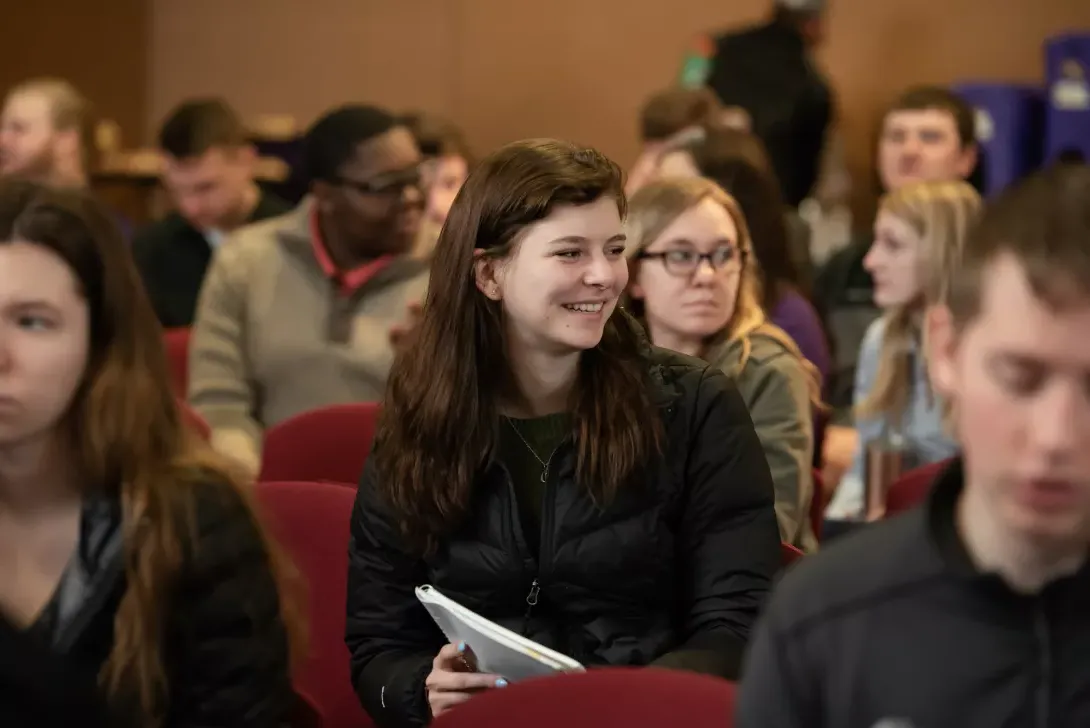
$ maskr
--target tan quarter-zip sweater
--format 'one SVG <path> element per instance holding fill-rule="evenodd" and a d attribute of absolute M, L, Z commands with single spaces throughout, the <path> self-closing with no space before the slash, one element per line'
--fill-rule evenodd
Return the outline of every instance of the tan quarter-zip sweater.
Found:
<path fill-rule="evenodd" d="M 213 447 L 243 463 L 255 475 L 259 470 L 264 429 L 302 412 L 330 404 L 381 400 L 394 355 L 388 336 L 391 327 L 406 320 L 410 303 L 423 301 L 428 279 L 427 263 L 407 257 L 395 260 L 346 297 L 321 269 L 310 238 L 310 200 L 306 200 L 290 213 L 240 229 L 218 250 L 202 287 L 190 344 L 189 402 L 211 425 Z"/>

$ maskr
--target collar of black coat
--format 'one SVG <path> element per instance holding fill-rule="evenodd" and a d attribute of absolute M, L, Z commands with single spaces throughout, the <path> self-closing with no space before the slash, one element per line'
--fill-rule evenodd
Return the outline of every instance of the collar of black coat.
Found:
<path fill-rule="evenodd" d="M 957 520 L 957 507 L 964 488 L 964 462 L 959 456 L 937 476 L 924 508 L 929 538 L 946 567 L 951 573 L 966 580 L 980 584 L 984 588 L 1010 595 L 1015 593 L 1000 576 L 994 573 L 981 571 L 974 562 L 958 529 Z M 1070 576 L 1060 578 L 1046 585 L 1042 592 L 1066 591 L 1076 587 L 1082 594 L 1090 596 L 1090 560 L 1079 571 Z"/>
<path fill-rule="evenodd" d="M 620 309 L 613 315 L 625 318 L 623 325 L 632 327 L 638 334 L 638 354 L 647 368 L 650 381 L 652 403 L 663 410 L 675 404 L 680 392 L 670 372 L 671 368 L 679 364 L 686 364 L 698 367 L 708 367 L 707 363 L 699 359 L 654 346 L 643 328 L 635 318 L 624 309 Z"/>
<path fill-rule="evenodd" d="M 82 510 L 76 554 L 67 566 L 50 601 L 29 629 L 51 643 L 55 651 L 67 653 L 86 630 L 106 602 L 113 598 L 117 589 L 122 582 L 124 567 L 123 519 L 121 505 L 117 498 L 104 493 L 92 492 L 86 496 Z"/>

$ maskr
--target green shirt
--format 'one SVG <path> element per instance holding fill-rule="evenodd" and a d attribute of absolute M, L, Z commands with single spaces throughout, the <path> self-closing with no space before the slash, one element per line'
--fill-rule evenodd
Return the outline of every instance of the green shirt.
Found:
<path fill-rule="evenodd" d="M 551 455 L 572 431 L 571 414 L 566 412 L 529 419 L 502 418 L 498 442 L 498 456 L 509 472 L 513 482 L 520 521 L 527 542 L 535 557 L 539 547 L 543 502 L 545 490 L 544 474 Z"/>

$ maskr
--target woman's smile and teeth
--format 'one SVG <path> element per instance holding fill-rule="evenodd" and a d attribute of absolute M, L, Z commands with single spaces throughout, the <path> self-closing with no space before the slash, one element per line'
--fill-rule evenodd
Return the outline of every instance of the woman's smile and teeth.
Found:
<path fill-rule="evenodd" d="M 574 314 L 582 316 L 593 317 L 600 316 L 604 310 L 608 307 L 609 301 L 603 300 L 595 300 L 593 301 L 585 301 L 562 304 L 563 308 L 567 311 Z"/>

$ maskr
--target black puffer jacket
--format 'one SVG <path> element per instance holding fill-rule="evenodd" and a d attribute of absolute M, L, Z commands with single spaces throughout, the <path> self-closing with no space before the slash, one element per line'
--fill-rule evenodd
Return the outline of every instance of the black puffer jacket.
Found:
<path fill-rule="evenodd" d="M 365 708 L 381 726 L 424 725 L 430 716 L 423 689 L 424 679 L 445 639 L 415 597 L 413 588 L 425 583 L 492 620 L 590 665 L 659 665 L 736 677 L 740 656 L 779 562 L 779 540 L 770 473 L 748 412 L 735 387 L 723 373 L 697 360 L 657 349 L 649 355 L 650 384 L 665 423 L 664 455 L 646 467 L 647 487 L 624 491 L 603 513 L 574 481 L 575 449 L 570 439 L 557 450 L 546 488 L 539 560 L 533 558 L 520 529 L 512 485 L 499 465 L 486 466 L 476 484 L 474 512 L 455 538 L 425 562 L 409 555 L 375 494 L 373 457 L 362 476 L 351 531 L 347 631 L 355 687 Z M 537 602 L 527 618 L 527 598 L 535 582 L 540 589 Z"/>
<path fill-rule="evenodd" d="M 276 728 L 284 724 L 293 705 L 286 631 L 280 617 L 279 595 L 253 515 L 230 485 L 210 482 L 198 488 L 194 506 L 196 540 L 187 544 L 185 563 L 164 610 L 162 657 L 170 689 L 166 728 Z M 118 501 L 105 497 L 91 497 L 83 509 L 77 555 L 66 570 L 53 599 L 27 634 L 70 662 L 71 669 L 97 673 L 108 658 L 114 639 L 115 613 L 127 587 L 123 562 L 123 516 Z M 140 724 L 134 713 L 114 716 L 110 726 Z"/>

